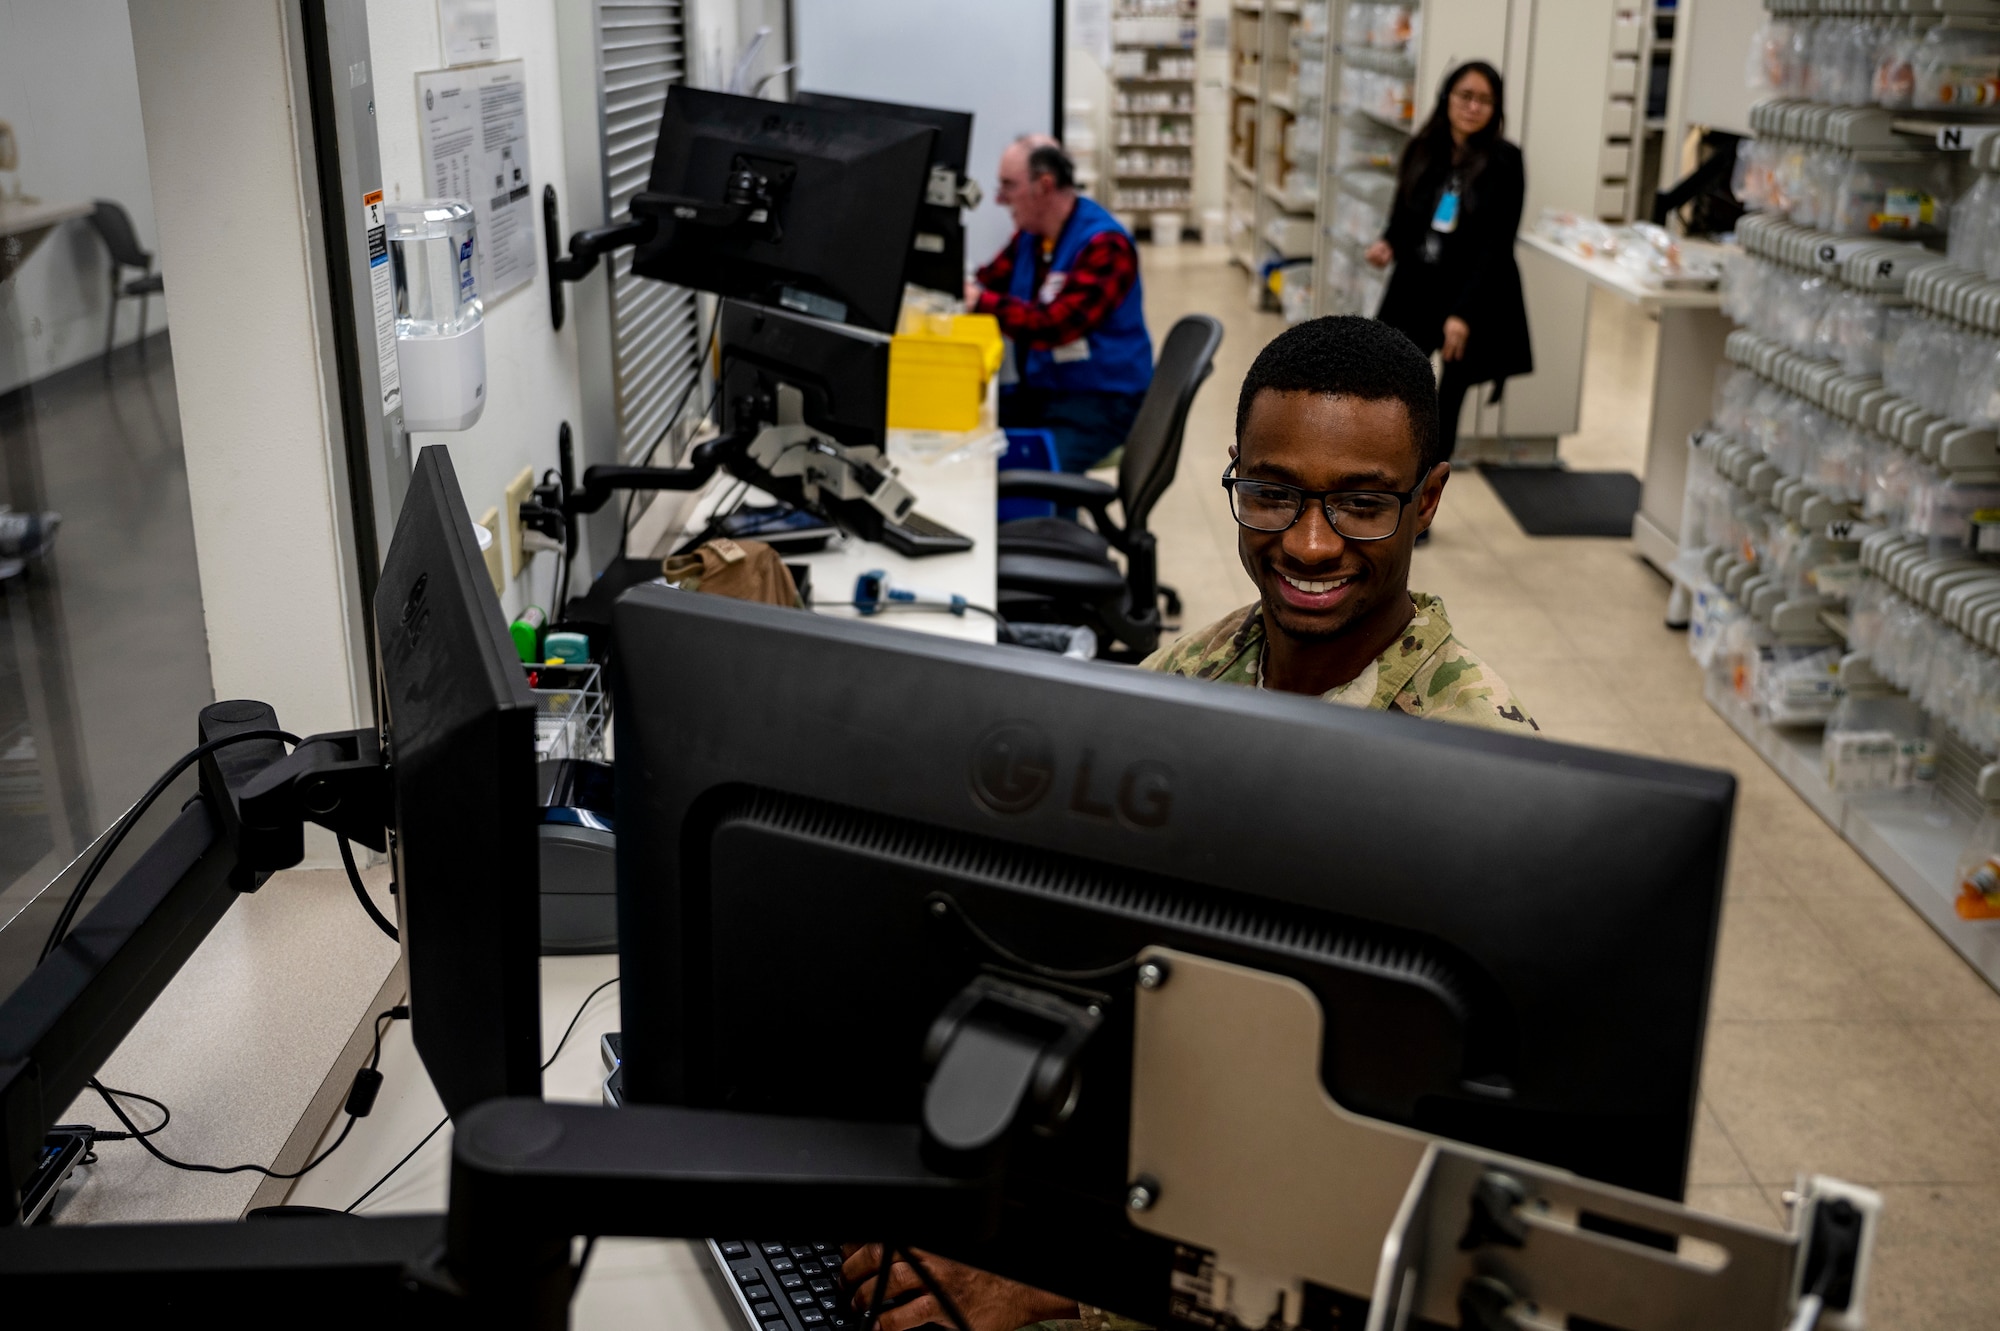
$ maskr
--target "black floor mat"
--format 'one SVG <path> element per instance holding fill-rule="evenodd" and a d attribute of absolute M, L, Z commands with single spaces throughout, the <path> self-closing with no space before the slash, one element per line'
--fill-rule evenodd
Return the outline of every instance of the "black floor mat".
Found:
<path fill-rule="evenodd" d="M 1641 483 L 1638 477 L 1622 472 L 1579 472 L 1558 468 L 1516 468 L 1482 465 L 1481 472 L 1526 534 L 1533 536 L 1630 537 L 1641 494 Z"/>

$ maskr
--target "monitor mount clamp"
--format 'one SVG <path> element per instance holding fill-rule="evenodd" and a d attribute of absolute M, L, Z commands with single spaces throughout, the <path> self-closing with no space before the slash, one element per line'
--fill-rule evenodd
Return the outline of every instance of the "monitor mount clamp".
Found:
<path fill-rule="evenodd" d="M 795 172 L 791 165 L 738 156 L 733 160 L 721 201 L 646 190 L 635 195 L 629 204 L 629 220 L 575 232 L 570 238 L 568 255 L 559 255 L 554 238 L 561 233 L 554 224 L 545 228 L 549 272 L 560 282 L 578 283 L 591 273 L 606 254 L 625 246 L 643 247 L 655 241 L 663 225 L 684 224 L 716 229 L 738 229 L 752 239 L 776 242 L 785 234 L 775 212 Z M 555 200 L 551 189 L 544 196 L 545 223 L 555 221 Z"/>

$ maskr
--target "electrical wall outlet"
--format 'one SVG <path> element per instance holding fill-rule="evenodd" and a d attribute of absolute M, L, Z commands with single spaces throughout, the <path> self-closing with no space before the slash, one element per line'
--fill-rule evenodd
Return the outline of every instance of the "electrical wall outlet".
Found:
<path fill-rule="evenodd" d="M 503 592 L 505 581 L 503 570 L 503 554 L 501 549 L 499 511 L 497 507 L 490 507 L 477 521 L 477 525 L 487 530 L 493 538 L 482 553 L 496 596 Z"/>
<path fill-rule="evenodd" d="M 531 499 L 534 483 L 534 472 L 532 466 L 524 469 L 506 486 L 504 504 L 508 527 L 507 571 L 509 579 L 520 576 L 528 561 L 528 555 L 524 548 L 524 531 L 519 508 Z"/>

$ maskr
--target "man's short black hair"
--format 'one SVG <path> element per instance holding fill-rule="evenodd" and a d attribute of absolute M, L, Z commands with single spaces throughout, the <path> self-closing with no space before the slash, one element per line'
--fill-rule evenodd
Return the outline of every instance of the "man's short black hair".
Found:
<path fill-rule="evenodd" d="M 1355 316 L 1328 316 L 1295 324 L 1267 343 L 1257 356 L 1242 385 L 1236 417 L 1236 435 L 1239 442 L 1255 396 L 1265 390 L 1356 397 L 1368 401 L 1397 400 L 1405 406 L 1420 463 L 1419 480 L 1443 460 L 1436 380 L 1430 361 L 1407 336 L 1386 323 Z"/>
<path fill-rule="evenodd" d="M 1027 166 L 1030 178 L 1041 176 L 1050 176 L 1059 188 L 1068 189 L 1075 187 L 1075 167 L 1072 160 L 1061 147 L 1044 144 L 1031 149 L 1028 157 Z"/>

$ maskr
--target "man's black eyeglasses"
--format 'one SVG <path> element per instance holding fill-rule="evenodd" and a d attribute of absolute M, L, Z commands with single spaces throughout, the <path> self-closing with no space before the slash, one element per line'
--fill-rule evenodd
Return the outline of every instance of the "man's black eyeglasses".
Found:
<path fill-rule="evenodd" d="M 1339 491 L 1309 491 L 1287 483 L 1237 477 L 1232 474 L 1236 464 L 1233 458 L 1222 475 L 1222 484 L 1229 494 L 1233 517 L 1242 527 L 1263 532 L 1284 532 L 1297 522 L 1307 500 L 1318 500 L 1332 529 L 1344 539 L 1362 542 L 1383 540 L 1396 534 L 1405 508 L 1422 492 L 1425 477 L 1407 492 L 1349 490 Z"/>

